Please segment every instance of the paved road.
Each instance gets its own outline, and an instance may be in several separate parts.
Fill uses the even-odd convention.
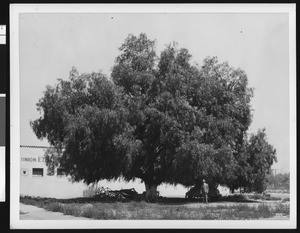
[[[57,212],[46,211],[45,209],[30,205],[26,205],[22,203],[20,203],[20,220],[89,220],[89,218],[80,217],[76,217],[68,215],[64,215],[63,213]]]

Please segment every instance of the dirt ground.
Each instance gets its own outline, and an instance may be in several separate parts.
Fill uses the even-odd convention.
[[[80,217],[76,217],[68,215],[64,215],[63,213],[57,212],[46,211],[45,209],[30,205],[26,205],[22,203],[20,203],[20,220],[89,220],[88,218]]]

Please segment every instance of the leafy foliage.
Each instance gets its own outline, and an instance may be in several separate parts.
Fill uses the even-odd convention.
[[[279,173],[275,175],[272,173],[271,173],[267,175],[268,184],[268,188],[279,189],[284,189],[289,191],[290,189],[290,173]]]
[[[79,75],[76,69],[71,69],[69,81],[58,80],[57,87],[47,87],[43,97],[37,105],[43,116],[31,123],[33,129],[38,138],[47,138],[50,144],[63,151],[58,162],[75,181],[82,180],[87,183],[97,182],[102,179],[115,179],[121,176],[127,180],[140,178],[146,183],[146,191],[155,190],[158,185],[164,182],[172,184],[194,185],[205,178],[212,188],[222,184],[230,186],[236,186],[254,179],[258,180],[267,171],[274,160],[275,153],[270,145],[265,141],[264,131],[247,141],[247,131],[252,118],[250,101],[254,91],[248,87],[247,76],[244,71],[230,67],[227,62],[219,63],[216,57],[207,57],[200,68],[191,64],[192,57],[186,49],[177,47],[176,43],[170,44],[157,56],[155,50],[155,41],[148,39],[144,33],[137,37],[130,34],[120,48],[120,55],[116,58],[110,79],[99,73],[85,74]]]
[[[248,146],[247,150],[249,157],[249,162],[251,169],[251,173],[250,184],[253,190],[259,192],[263,192],[267,187],[267,176],[271,171],[271,167],[274,161],[276,161],[276,150],[267,142],[266,137],[265,129],[259,130],[256,135],[251,135]]]
[[[43,97],[37,105],[39,110],[43,113],[43,117],[31,122],[32,127],[38,138],[47,138],[51,145],[52,145],[62,152],[58,159],[60,165],[67,173],[71,175],[74,181],[82,180],[87,183],[91,183],[104,178],[111,179],[120,176],[122,164],[126,161],[125,157],[118,154],[114,144],[115,138],[123,132],[126,125],[126,111],[122,106],[122,97],[119,88],[113,84],[110,80],[100,73],[84,74],[78,75],[77,69],[73,68],[70,73],[70,81],[58,80],[56,87],[47,87]]]

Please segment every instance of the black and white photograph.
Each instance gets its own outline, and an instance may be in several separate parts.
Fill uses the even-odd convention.
[[[295,4],[85,4],[10,4],[10,114],[11,118],[10,139],[11,144],[10,189],[10,224],[12,229],[111,228],[270,228],[296,228],[296,59]]]

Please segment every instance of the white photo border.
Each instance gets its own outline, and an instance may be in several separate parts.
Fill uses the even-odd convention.
[[[93,229],[97,228],[114,229],[129,228],[133,229],[138,228],[149,228],[156,229],[160,228],[193,229],[197,228],[228,229],[285,229],[283,228],[291,229],[296,228],[297,221],[296,210],[297,203],[296,196],[297,185],[296,178],[296,11],[295,4],[132,4],[128,5],[124,4],[37,4],[10,4],[10,11],[10,107],[11,105],[10,114],[11,121],[10,132],[10,162],[11,166],[10,181],[10,225],[12,229]],[[51,220],[19,220],[20,167],[20,102],[19,69],[19,13],[114,13],[209,13],[289,13],[289,57],[290,61],[289,65],[290,75],[289,79],[290,83],[290,183],[290,220],[205,220],[201,221],[189,220],[110,220],[79,220],[73,221]]]

